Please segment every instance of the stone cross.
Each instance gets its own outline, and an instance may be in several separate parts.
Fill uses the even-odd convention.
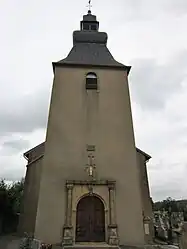
[[[94,163],[94,156],[91,154],[88,155],[88,160],[89,162],[86,167],[86,169],[88,173],[89,176],[93,177],[94,175],[94,171],[96,168],[95,164]]]
[[[88,5],[87,6],[89,11],[91,11],[91,6],[92,8],[91,1],[92,0],[89,0],[88,3]]]

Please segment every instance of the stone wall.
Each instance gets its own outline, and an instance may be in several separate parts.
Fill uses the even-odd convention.
[[[184,229],[181,239],[181,248],[179,249],[187,249],[187,222],[184,222]]]
[[[24,188],[23,206],[21,211],[18,229],[18,234],[23,235],[25,231],[26,232],[30,234],[33,234],[34,232],[36,216],[37,208],[38,197],[40,180],[41,173],[42,159],[41,157],[39,160],[35,161],[31,164],[28,164],[26,174]]]

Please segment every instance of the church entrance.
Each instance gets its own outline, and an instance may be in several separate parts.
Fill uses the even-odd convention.
[[[97,197],[95,196],[86,196],[81,199],[77,205],[76,229],[76,242],[104,242],[105,240],[105,214],[103,202]]]

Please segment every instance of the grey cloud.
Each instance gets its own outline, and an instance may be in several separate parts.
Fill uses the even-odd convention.
[[[1,90],[0,107],[0,135],[10,136],[3,147],[3,154],[0,158],[1,176],[13,181],[21,178],[24,174],[26,161],[22,157],[22,149],[27,149],[27,139],[34,145],[33,131],[46,127],[51,86],[51,62],[63,58],[68,52],[72,44],[72,30],[79,28],[79,22],[86,11],[85,1],[81,0],[73,8],[71,3],[58,0],[54,4],[49,1],[40,0],[36,5],[34,1],[26,1],[20,0],[20,5],[7,0],[0,12],[0,16],[3,35],[1,41],[2,45],[0,49],[2,57],[0,64],[2,69],[0,79]],[[108,32],[110,42],[113,38],[113,49],[123,54],[122,61],[127,59],[132,66],[130,77],[130,84],[133,101],[141,105],[140,113],[143,109],[150,110],[144,114],[152,120],[146,124],[144,117],[137,123],[140,146],[150,153],[157,163],[155,171],[150,167],[152,196],[156,199],[161,199],[170,195],[180,197],[182,192],[186,196],[184,180],[174,177],[179,174],[178,169],[179,165],[168,166],[162,167],[159,162],[160,157],[171,158],[176,162],[181,159],[181,150],[176,143],[180,136],[184,136],[185,132],[181,130],[181,134],[172,131],[166,132],[163,128],[163,120],[166,115],[168,120],[172,116],[162,111],[169,99],[183,89],[187,54],[184,50],[162,66],[155,59],[149,60],[143,59],[130,62],[130,58],[137,57],[138,47],[142,52],[139,57],[144,57],[151,54],[145,46],[140,46],[141,42],[146,43],[145,35],[152,36],[148,30],[153,29],[155,34],[154,39],[150,41],[155,48],[165,47],[166,55],[173,52],[173,48],[186,47],[185,39],[181,36],[182,30],[177,30],[178,26],[183,27],[183,16],[187,11],[187,0],[118,0],[114,3],[105,0],[101,1],[95,0],[93,4],[93,13],[97,15],[101,29]],[[11,139],[12,133],[23,133],[25,141],[19,142]],[[172,139],[176,145],[168,157],[166,148],[171,146]],[[153,109],[164,114],[153,119]],[[176,113],[172,110],[173,114],[171,122],[166,122],[166,126],[171,127],[170,123],[174,122]],[[166,44],[172,40],[173,45],[169,51]],[[165,22],[165,29],[160,29],[161,22]],[[162,180],[158,172],[163,169],[164,169]],[[155,124],[162,126],[159,130],[155,128]],[[172,181],[164,182],[168,177],[172,178]],[[156,51],[153,56],[159,58]],[[43,85],[41,89],[37,89],[39,85]],[[181,122],[185,122],[182,115]],[[127,24],[127,21],[136,21]],[[135,38],[133,46],[133,34]],[[30,93],[24,95],[25,91]],[[180,113],[184,111],[181,107]],[[177,20],[178,25],[174,26]],[[129,55],[125,55],[125,50]],[[146,28],[142,30],[141,26]],[[185,173],[182,178],[185,179]]]
[[[15,181],[19,180],[24,176],[25,168],[24,166],[24,168],[18,167],[13,167],[16,166],[12,163],[11,167],[9,167],[3,170],[3,176],[2,178],[7,180],[10,181]]]
[[[185,193],[186,189],[184,181],[184,179],[175,177],[173,177],[170,179],[168,179],[170,175],[166,173],[161,177],[160,175],[160,179],[154,182],[155,183],[150,182],[151,195],[154,201],[162,200],[168,198],[166,197],[171,197],[176,199],[180,199],[184,197],[186,195]],[[163,169],[158,169],[161,170]],[[174,175],[174,170],[173,173]],[[177,173],[176,174],[177,176]]]
[[[157,18],[161,15],[164,14],[173,15],[179,17],[181,17],[181,15],[185,15],[187,12],[187,1],[185,0],[156,0],[158,1],[150,0],[133,0],[135,1],[129,0],[119,0],[120,4],[119,3],[120,8],[119,10],[121,18],[125,18],[127,20],[134,20],[138,19],[140,20],[153,19]]]
[[[20,139],[13,139],[15,140],[11,140],[5,141],[2,145],[2,147],[6,150],[10,151],[10,150],[12,151],[13,149],[16,153],[17,152],[24,150],[29,147],[29,142],[28,140]]]
[[[174,13],[178,15],[179,14],[186,14],[187,12],[187,1],[185,0],[160,0],[160,4],[161,4],[163,9],[166,11],[172,11],[172,13]]]
[[[16,98],[12,97],[5,100],[3,104],[0,108],[0,134],[8,133],[21,132],[31,132],[37,129],[41,128],[45,128],[47,123],[48,108],[50,96],[50,90],[44,87],[37,91],[30,94],[24,96],[22,95]]]
[[[3,178],[7,180],[13,181],[21,179],[25,174],[26,169],[25,164],[26,166],[26,162],[24,158],[23,157],[23,151],[17,151],[17,153],[2,153],[4,154],[0,156],[0,178]]]
[[[165,107],[167,100],[172,96],[178,93],[182,90],[182,84],[186,77],[187,72],[185,67],[187,62],[187,51],[185,50],[176,55],[172,60],[166,63],[161,65],[157,63],[156,59],[141,59],[132,61],[133,69],[132,68],[133,73],[130,76],[130,84],[132,96],[133,100],[139,104],[140,104],[143,109],[153,109],[157,110]]]
[[[166,199],[167,197],[171,197],[176,199],[180,199],[182,198],[181,193],[181,186],[176,186],[176,184],[170,184],[169,189],[167,184],[166,184],[161,187],[155,186],[150,189],[152,189],[151,193],[153,198],[153,201],[158,201]]]
[[[154,200],[161,200],[170,197],[177,199],[180,199],[185,197],[186,195],[187,187],[184,175],[186,175],[187,168],[185,163],[181,162],[179,162],[180,158],[177,160],[173,158],[173,160],[169,160],[166,158],[162,160],[157,161],[157,166],[156,164],[151,162],[149,166],[148,167],[149,177],[149,181],[151,188],[151,194]]]

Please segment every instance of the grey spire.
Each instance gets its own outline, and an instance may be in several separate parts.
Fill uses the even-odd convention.
[[[83,20],[80,23],[80,31],[73,31],[73,47],[70,52],[66,58],[56,63],[53,63],[54,66],[60,65],[69,66],[67,65],[78,66],[111,67],[120,68],[124,70],[130,71],[130,67],[124,65],[120,63],[115,60],[110,52],[107,47],[107,41],[108,37],[106,32],[99,32],[99,23],[95,15],[93,15],[89,9],[87,14],[83,16]]]
[[[91,14],[91,10],[88,10],[88,14],[83,16],[83,21],[82,19],[80,28],[81,30],[98,31],[99,29],[99,23],[96,18],[96,16]]]

